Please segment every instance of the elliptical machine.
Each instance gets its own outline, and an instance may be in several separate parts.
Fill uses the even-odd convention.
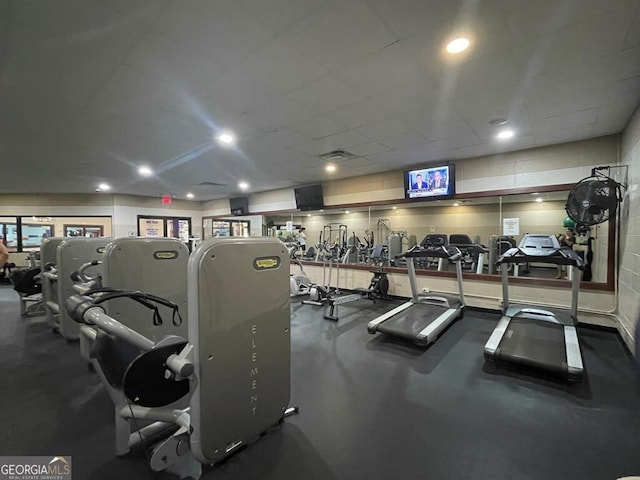
[[[299,267],[301,273],[297,275],[295,274],[290,274],[290,296],[293,297],[301,296],[310,294],[312,288],[310,279],[309,279],[304,270],[301,262],[297,257],[292,257],[291,260],[292,263],[296,263]]]
[[[323,278],[322,285],[316,284],[311,284],[309,292],[309,299],[301,301],[304,304],[321,306],[331,299],[331,295],[332,291],[331,284],[333,265],[336,264],[337,275],[339,275],[338,259],[340,252],[340,247],[338,244],[328,245],[325,243],[318,244],[318,253],[322,255],[323,269]],[[340,292],[337,286],[332,292],[339,294]],[[327,269],[327,262],[329,267],[328,279],[326,273]]]

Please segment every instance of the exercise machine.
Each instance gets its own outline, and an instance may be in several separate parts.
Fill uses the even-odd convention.
[[[290,274],[290,296],[293,297],[309,295],[311,291],[311,282],[306,274],[304,270],[301,262],[298,258],[294,257],[290,257],[290,261],[297,264],[300,270],[300,274]]]
[[[430,234],[425,237],[421,243],[400,255],[406,262],[412,296],[409,301],[369,322],[368,331],[372,334],[379,332],[409,340],[418,345],[425,346],[433,342],[446,327],[456,319],[463,316],[465,308],[461,263],[462,253],[455,247],[450,246],[446,235]],[[423,294],[418,291],[414,262],[414,258],[441,258],[455,263],[458,288],[458,295],[454,296],[446,295]]]
[[[561,247],[555,235],[527,234],[523,238],[518,247],[508,250],[498,260],[501,269],[503,292],[503,315],[484,348],[484,356],[486,360],[494,362],[504,361],[513,362],[557,373],[570,381],[579,381],[583,375],[583,363],[576,329],[580,274],[585,264],[579,255],[571,249]],[[508,264],[541,262],[567,266],[573,270],[571,296],[571,306],[569,311],[547,307],[543,308],[519,305],[509,303],[509,287]]]
[[[359,300],[364,299],[372,300],[375,304],[376,299],[384,299],[388,298],[389,281],[386,273],[381,267],[373,272],[373,277],[368,288],[361,288],[355,289],[354,293],[338,297],[329,297],[329,306],[324,316],[324,319],[335,321],[339,320],[338,315],[337,306]]]
[[[68,341],[79,340],[79,325],[71,318],[63,307],[67,298],[78,293],[74,287],[77,280],[74,274],[85,263],[101,259],[107,245],[112,239],[107,237],[69,237],[64,239],[57,245],[56,254],[57,296],[56,302],[60,306],[56,322],[52,328],[57,331]]]
[[[118,321],[105,312],[102,305],[117,298],[141,301],[152,308],[157,302],[177,310],[177,305],[150,294],[121,290],[91,297],[75,296],[67,300],[67,308],[74,318],[102,333],[113,348],[106,348],[95,357],[104,379],[115,383],[112,387],[120,390],[127,403],[117,415],[135,422],[151,423],[132,433],[129,439],[133,444],[168,431],[170,436],[157,443],[149,457],[152,470],[169,470],[198,479],[202,473],[202,465],[218,463],[260,437],[290,414],[297,412],[297,407],[290,408],[290,299],[287,290],[289,259],[286,249],[274,238],[212,238],[201,243],[189,258],[187,275],[188,309],[187,336],[169,334],[152,339]],[[232,301],[240,288],[247,288],[253,293],[241,302]],[[153,322],[147,318],[146,331],[174,322]],[[186,400],[186,408],[174,406]]]
[[[40,268],[21,268],[13,271],[10,280],[12,282],[14,290],[18,293],[20,304],[20,313],[23,317],[40,315],[45,313],[42,297],[42,285],[40,279]]]
[[[335,264],[337,275],[336,285],[338,285],[339,279],[339,266],[338,257],[340,252],[340,248],[338,244],[329,245],[325,242],[318,245],[318,251],[323,263],[323,277],[322,284],[310,284],[309,298],[302,301],[303,304],[321,306],[325,304],[331,297],[332,292],[339,294],[339,286],[332,290],[331,284],[332,278],[332,273]],[[327,277],[327,263],[329,272]]]
[[[490,251],[478,243],[474,243],[467,234],[451,234],[449,237],[449,244],[458,248],[461,252],[463,256],[462,261],[463,267],[469,265],[470,270],[478,274],[482,274],[484,271],[484,263],[486,254]]]
[[[111,290],[142,291],[174,303],[178,307],[178,311],[185,319],[187,314],[187,264],[189,256],[188,247],[181,240],[171,238],[124,237],[115,239],[106,246],[99,266],[94,266],[93,262],[83,265],[78,272],[79,277],[83,277],[83,283],[74,285],[77,292],[83,294],[87,293],[87,287],[96,294],[108,294]],[[115,298],[103,304],[106,313],[128,327],[155,341],[159,339],[158,335],[172,335],[187,336],[186,321],[177,328],[174,324],[174,311],[159,305],[157,311],[159,315],[172,318],[165,326],[149,325],[146,319],[148,311],[143,305],[120,298]],[[80,348],[82,357],[91,362],[96,334],[95,329],[85,325],[80,325]],[[115,428],[122,444],[129,435],[122,432],[129,428],[124,422]],[[124,405],[119,394],[109,391],[118,412],[118,406]],[[92,272],[91,278],[85,274],[87,270]],[[125,447],[119,446],[117,451],[123,451]]]
[[[57,246],[66,238],[62,237],[51,237],[43,240],[40,250],[41,276],[43,303],[47,322],[53,331],[57,333],[59,324],[58,319],[59,314],[58,295],[58,278],[56,266],[56,262]]]

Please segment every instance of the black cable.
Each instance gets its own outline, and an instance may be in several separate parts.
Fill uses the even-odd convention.
[[[135,301],[152,310],[153,310],[153,324],[157,326],[163,324],[163,320],[158,308],[158,304],[162,305],[172,310],[172,322],[174,326],[179,327],[183,321],[179,311],[179,306],[175,303],[163,298],[151,294],[138,291],[130,291],[115,289],[108,287],[101,287],[90,290],[87,295],[94,295],[98,293],[104,293],[104,295],[92,299],[92,304],[97,305],[116,298],[128,298]]]

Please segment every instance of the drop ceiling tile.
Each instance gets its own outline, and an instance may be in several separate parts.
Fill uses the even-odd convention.
[[[318,140],[314,139],[309,142],[297,145],[291,148],[308,156],[318,157],[323,154],[333,150],[330,143],[322,140]]]
[[[334,75],[328,75],[312,83],[292,92],[284,97],[309,108],[317,115],[320,115],[337,109],[364,98],[364,94],[346,84]]]
[[[298,123],[292,127],[294,130],[306,136],[317,139],[348,130],[347,126],[340,123],[331,118],[328,118],[327,115],[321,115]]]
[[[352,130],[346,131],[324,137],[320,139],[323,142],[328,146],[329,150],[349,150],[350,147],[363,144],[369,142],[368,138]]]
[[[461,137],[455,137],[439,140],[430,141],[426,147],[429,152],[437,152],[454,150],[454,149],[467,147],[480,145],[484,142],[477,135],[472,133]]]
[[[277,95],[283,95],[291,91],[309,84],[329,73],[327,69],[298,52],[294,47],[288,45],[284,40],[278,38],[263,46],[253,54],[248,57],[239,67],[243,75],[259,80],[266,85]]]
[[[589,138],[591,138],[593,129],[593,124],[587,125],[573,126],[566,128],[548,128],[537,130],[535,134],[536,138],[536,143],[539,145],[545,145]]]
[[[533,3],[526,0],[511,0],[503,4],[508,25],[515,39],[523,42],[527,42],[574,24],[584,23],[613,10],[623,9],[628,11],[631,5],[630,0],[616,0],[604,2],[597,0],[587,0],[560,2],[553,0],[540,0]]]
[[[235,64],[275,37],[275,33],[248,14],[238,5],[229,0],[218,0],[214,2],[206,0],[192,0],[186,8],[183,3],[172,4],[161,16],[153,27],[153,31],[163,33],[186,48],[195,49],[215,63],[225,66]]]
[[[630,19],[629,24],[627,30],[625,34],[622,48],[626,50],[630,48],[639,47],[640,45],[640,5],[636,1],[633,6],[633,11],[629,14]]]
[[[568,63],[580,63],[589,59],[618,52],[623,46],[629,20],[627,9],[623,10],[613,10],[591,18],[582,22],[563,27],[546,36],[540,37],[535,41],[524,41],[513,45],[514,57],[522,66],[527,66],[528,74],[537,74],[560,69]]]
[[[360,145],[350,147],[349,150],[352,153],[359,156],[366,156],[374,154],[383,152],[389,150],[389,147],[376,142],[371,141]]]
[[[334,122],[347,128],[354,128],[363,126],[372,122],[384,119],[388,116],[387,112],[381,107],[373,101],[365,98],[354,102],[323,115],[324,118],[330,122]]]
[[[313,140],[312,138],[295,131],[284,128],[277,131],[259,136],[255,140],[260,144],[265,143],[268,147],[270,146],[275,150],[281,152],[285,149],[293,146],[308,143]]]
[[[400,38],[404,38],[413,35],[439,28],[443,23],[447,25],[453,24],[457,11],[456,6],[447,2],[440,2],[417,0],[396,0],[392,2],[385,0],[370,0],[369,3],[378,15],[389,27],[394,34]]]
[[[308,56],[332,71],[351,63],[394,42],[396,39],[364,1],[356,0],[345,2],[337,0],[326,1],[321,9],[317,10],[304,21],[298,24],[289,31],[281,36],[284,40]]]
[[[393,149],[399,149],[427,143],[427,139],[422,135],[415,131],[408,131],[395,135],[384,136],[379,139],[379,142]]]
[[[470,126],[460,116],[455,110],[452,104],[443,104],[433,109],[423,109],[401,115],[400,118],[407,124],[430,140],[438,140],[474,134]]]
[[[352,64],[336,72],[336,76],[340,78],[355,88],[371,96],[399,87],[416,79],[420,80],[424,75],[424,69],[406,53],[402,45],[398,42],[383,48],[359,61]]]
[[[274,99],[276,95],[271,88],[261,82],[259,78],[254,78],[234,69],[228,69],[216,80],[198,90],[198,96],[205,108],[210,108],[213,113],[220,112],[221,116],[232,114],[239,114],[258,107]],[[219,122],[224,122],[224,118],[220,118]]]
[[[126,65],[144,72],[147,76],[158,79],[167,84],[186,91],[196,90],[199,86],[210,83],[223,73],[223,66],[215,64],[207,58],[179,44],[162,34],[150,33],[143,38],[129,53],[124,61]]]
[[[397,118],[390,117],[383,120],[373,122],[356,129],[357,132],[373,140],[374,140],[395,135],[399,135],[412,129],[408,124]]]
[[[413,111],[418,109],[431,107],[441,101],[447,101],[453,97],[455,92],[451,87],[451,83],[448,78],[429,77],[425,76],[422,79],[415,80],[408,84],[377,95],[372,99],[391,115],[395,115]]]
[[[286,0],[238,0],[238,3],[245,12],[253,17],[259,22],[265,25],[274,31],[280,33],[287,31],[298,23],[323,6],[325,0],[298,0],[294,2]]]
[[[300,122],[313,118],[315,114],[311,108],[298,104],[287,98],[282,97],[278,97],[254,109],[248,110],[247,115],[253,118],[260,120],[261,122],[271,124],[275,126],[285,126],[290,127]]]
[[[598,108],[590,108],[592,109],[581,110],[553,116],[537,118],[532,119],[531,124],[534,130],[557,129],[562,129],[592,124],[596,122],[598,115]]]

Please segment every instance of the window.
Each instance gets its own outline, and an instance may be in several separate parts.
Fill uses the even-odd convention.
[[[0,239],[8,248],[10,252],[18,252],[38,250],[43,239],[55,236],[75,236],[79,235],[88,236],[110,236],[112,229],[112,220],[110,216],[97,216],[87,217],[65,216],[54,217],[44,216],[16,216],[14,217],[0,217]]]
[[[104,236],[103,231],[103,227],[99,225],[68,225],[64,224],[64,236],[75,237],[79,236],[86,237],[100,237]]]
[[[22,223],[21,228],[22,250],[33,249],[38,249],[43,239],[52,237],[54,232],[54,226],[51,224],[34,224]]]
[[[138,235],[146,237],[168,237],[177,238],[188,244],[191,236],[191,218],[174,217],[138,216]]]

